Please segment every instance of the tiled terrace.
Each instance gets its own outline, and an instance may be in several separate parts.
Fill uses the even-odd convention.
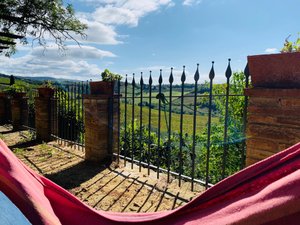
[[[130,162],[125,166],[122,160],[120,164],[114,163],[108,166],[95,164],[87,164],[84,160],[84,152],[72,146],[64,146],[57,142],[41,143],[34,141],[30,132],[26,131],[13,132],[10,126],[0,126],[0,138],[4,140],[10,148],[23,162],[34,170],[50,179],[63,187],[75,195],[84,202],[95,208],[107,211],[130,212],[150,212],[173,209],[182,205],[192,199],[204,190],[202,186],[195,185],[195,192],[191,192],[190,183],[185,181],[179,189],[178,185],[178,181],[174,178],[171,183],[167,183],[166,175],[161,174],[160,179],[156,179],[156,172],[152,171],[149,177],[145,168],[140,172],[136,164],[132,170]]]

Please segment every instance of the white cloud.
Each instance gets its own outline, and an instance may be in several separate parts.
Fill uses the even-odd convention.
[[[95,6],[95,10],[91,13],[83,12],[78,12],[77,15],[84,24],[85,22],[88,26],[88,30],[86,31],[87,37],[87,42],[102,44],[114,44],[112,45],[123,43],[118,39],[122,36],[117,34],[116,29],[117,26],[124,25],[132,27],[138,26],[140,19],[148,14],[159,10],[163,7],[167,7],[166,8],[174,6],[174,2],[171,0],[97,0],[80,0],[85,3],[92,4]]]
[[[198,5],[199,4],[203,1],[201,0],[184,0],[182,4],[186,6]]]
[[[101,50],[91,46],[87,46],[69,45],[68,47],[67,45],[65,52],[60,52],[57,47],[53,46],[51,46],[45,49],[42,47],[37,47],[32,50],[31,55],[37,57],[44,57],[48,60],[59,61],[67,59],[71,59],[75,60],[82,59],[101,59],[104,57],[117,57],[112,52],[106,51]]]
[[[94,47],[88,46],[84,46],[80,47],[75,45],[70,46],[67,46],[67,50],[63,54],[58,51],[57,47],[50,46],[46,49],[39,47],[33,48],[27,55],[20,57],[9,58],[2,56],[0,58],[1,73],[28,76],[47,76],[60,78],[85,80],[85,79],[97,76],[102,72],[97,65],[88,62],[89,59],[101,59],[105,57],[116,57],[112,52],[100,50]]]
[[[105,24],[123,25],[136,26],[138,25],[138,21],[139,19],[137,15],[131,10],[125,8],[121,8],[109,6],[107,7],[99,7],[93,14],[94,19]]]
[[[122,43],[121,41],[117,40],[118,36],[118,35],[115,30],[115,28],[114,26],[106,25],[102,23],[98,22],[94,20],[93,21],[84,19],[81,19],[81,21],[88,25],[88,28],[86,32],[87,38],[83,42],[95,43],[100,44],[107,44],[114,45]]]
[[[275,53],[279,52],[277,48],[267,48],[265,51],[265,53]]]

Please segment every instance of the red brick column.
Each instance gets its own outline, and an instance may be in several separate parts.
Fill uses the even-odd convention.
[[[0,93],[0,123],[1,125],[6,123],[7,122],[6,113],[7,107],[5,103],[6,103],[6,95],[4,93]]]
[[[117,96],[111,97],[107,95],[85,95],[84,98],[85,122],[85,159],[88,161],[100,162],[106,160],[111,160],[113,153],[117,152],[118,146],[118,109],[119,105]]]
[[[28,123],[28,98],[24,97],[15,97],[11,98],[11,116],[12,120],[13,130],[18,130],[22,129],[22,125],[27,125]]]
[[[266,158],[300,141],[300,89],[277,89],[255,88],[245,90],[245,94],[249,97],[248,115],[247,132],[246,131],[247,139],[247,143],[246,164],[247,166]]]
[[[56,116],[57,110],[56,111],[57,104],[57,100],[53,98],[47,97],[36,97],[35,100],[35,120],[36,132],[36,136],[38,140],[45,141],[47,142],[52,140],[51,133],[57,134],[55,133],[57,132],[53,130],[53,127],[57,127],[59,126],[55,125],[52,124],[57,123],[57,114]]]

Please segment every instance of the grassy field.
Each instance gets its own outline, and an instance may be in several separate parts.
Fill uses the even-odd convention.
[[[33,89],[38,87],[38,85],[34,84],[30,84],[27,82],[19,79],[15,79],[15,84],[24,88],[24,90],[26,90]],[[5,77],[0,77],[0,91],[1,91],[5,90],[8,86],[10,82],[10,79]]]
[[[193,134],[193,115],[183,114],[183,133]],[[197,115],[196,118],[197,123],[196,124],[196,132],[199,133],[203,132],[207,124],[208,116]],[[172,113],[172,124],[171,128],[172,132],[179,132],[180,128],[180,114]],[[161,132],[167,132],[169,112],[164,113],[163,109],[161,112]],[[151,128],[158,128],[159,111],[155,109],[151,109]],[[148,126],[149,114],[149,107],[142,107],[142,124]],[[132,121],[132,104],[127,104],[127,124],[130,125]],[[140,106],[134,106],[134,111],[136,123],[139,125],[140,121],[139,117],[140,115]],[[125,113],[125,105],[123,102],[120,107],[121,109],[121,123],[124,123]],[[212,123],[219,123],[219,117],[212,117]],[[166,121],[167,118],[167,123]]]

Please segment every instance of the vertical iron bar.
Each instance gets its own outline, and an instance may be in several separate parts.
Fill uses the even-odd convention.
[[[226,79],[226,93],[225,108],[225,112],[224,131],[223,148],[223,152],[222,171],[222,179],[226,178],[225,177],[226,169],[226,164],[228,152],[228,117],[229,111],[228,107],[230,90],[230,78],[232,74],[230,63],[231,59],[228,59],[228,66],[225,73]]]
[[[74,84],[72,82],[71,86],[70,95],[70,117],[71,115],[70,120],[70,132],[71,148],[72,148],[74,143],[73,140],[74,140],[73,137],[73,124],[74,120],[73,115],[74,111],[73,102]]]
[[[79,94],[80,98],[80,111],[81,109],[80,114],[80,122],[81,120],[80,126],[81,130],[80,137],[80,144],[82,144],[81,149],[83,152],[83,145],[84,139],[82,131],[83,131],[83,127],[84,115],[83,116],[84,112],[84,102],[83,104],[84,98],[83,96],[84,92],[84,83],[82,80],[81,84],[80,95]]]
[[[57,143],[59,143],[58,130],[58,91],[56,87],[54,91],[55,95],[54,101],[55,107],[55,117],[56,115],[55,122],[55,131],[56,135],[55,133],[57,139]]]
[[[167,182],[170,182],[170,173],[171,155],[171,145],[170,147],[171,142],[171,138],[172,122],[172,84],[174,80],[173,75],[173,68],[171,68],[171,71],[169,79],[169,88],[170,86],[169,95],[169,116],[168,120],[169,124],[168,129],[168,138],[167,155],[168,153],[167,160],[168,163],[167,168]]]
[[[149,84],[149,105],[148,128],[148,152],[147,156],[148,170],[148,175],[150,175],[150,165],[151,149],[151,115],[152,99],[152,71],[150,71]]]
[[[244,96],[244,101],[243,118],[243,129],[244,137],[246,137],[246,130],[247,118],[248,99],[248,96]],[[245,167],[246,155],[246,138],[244,139],[242,146],[242,156],[241,169]],[[249,78],[250,74],[248,64],[248,62],[244,70],[245,80],[245,88],[246,90],[249,86]]]
[[[65,94],[64,92],[65,96],[64,100],[65,102],[65,109],[64,122],[65,120],[64,125],[65,132],[64,135],[65,135],[64,140],[64,145],[67,145],[67,139],[68,127],[67,129],[68,125],[68,118],[67,120],[68,114],[68,96],[67,98],[68,90],[68,85],[66,85],[65,88]]]
[[[134,79],[135,74],[133,74],[132,87],[132,122],[131,120],[132,124],[131,123],[132,127],[132,138],[131,159],[131,169],[133,169],[133,162],[135,150],[135,143],[134,145],[135,139],[134,134],[135,130],[134,121],[135,123],[134,119],[135,115],[135,105],[134,107],[135,101],[135,77]]]
[[[213,80],[215,76],[214,67],[214,60],[212,63],[212,67],[209,74],[210,83],[209,96],[209,105],[208,118],[208,122],[207,139],[207,147],[206,164],[206,172],[205,185],[206,189],[208,188],[209,180],[209,169],[210,151],[210,147],[211,129],[211,125],[212,107],[212,100],[213,94],[212,96],[213,90]]]
[[[80,131],[79,127],[80,121],[79,115],[80,117],[80,110],[79,106],[80,104],[79,105],[80,100],[79,95],[80,87],[80,83],[78,83],[80,82],[76,83],[76,93],[75,98],[76,114],[76,120],[77,128],[76,126],[77,131],[76,142],[77,148],[79,151],[80,135]]]
[[[76,131],[77,131],[76,127],[77,121],[76,123],[77,119],[77,115],[76,100],[76,82],[74,82],[73,84],[72,103],[72,112],[74,113],[74,117],[72,125],[72,140],[74,149],[76,149]]]
[[[143,77],[143,73],[141,73],[140,86],[140,126],[139,143],[139,149],[140,147],[139,152],[140,150],[139,155],[139,172],[141,172],[142,153],[143,149],[142,151],[142,141],[143,137],[142,130],[143,123],[142,121],[143,117],[142,113],[143,105],[143,84],[144,86]]]
[[[73,127],[73,137],[74,145],[74,149],[76,149],[77,145],[77,134],[78,130],[77,125],[77,120],[78,122],[77,117],[78,113],[77,112],[77,100],[76,96],[77,92],[77,84],[78,83],[74,82],[74,87],[73,92],[74,90],[73,99],[74,110],[75,116],[74,121],[75,123]]]
[[[127,97],[127,92],[128,82],[127,75],[126,73],[125,86],[125,102],[124,119],[125,135],[124,154],[124,166],[126,166],[126,160],[128,148],[127,144],[130,142],[128,142],[127,129],[127,100],[128,102]]]
[[[159,179],[160,158],[161,156],[161,124],[161,106],[162,94],[161,90],[162,82],[162,70],[160,70],[159,83],[159,95],[158,116],[158,135],[157,152],[157,179]]]
[[[69,146],[70,140],[70,130],[71,132],[70,127],[70,84],[68,84],[67,100],[68,109],[67,112],[68,121],[67,119],[68,122],[67,127],[67,141]]]
[[[85,86],[85,94],[89,95],[90,93],[90,84],[88,80],[87,79]],[[85,131],[84,131],[83,136],[83,140],[85,144]],[[85,130],[85,125],[83,122],[84,130]],[[84,105],[83,106],[84,108]]]
[[[199,71],[199,64],[197,64],[197,68],[196,72],[194,76],[195,83],[194,92],[194,107],[193,112],[194,110],[193,119],[193,135],[192,140],[193,138],[192,147],[192,167],[191,176],[192,180],[191,185],[191,189],[193,192],[194,188],[195,168],[195,158],[196,156],[195,152],[196,138],[196,132],[197,108],[197,95],[198,89]]]
[[[183,161],[182,157],[183,139],[183,113],[184,95],[184,83],[186,79],[185,70],[185,66],[183,66],[183,72],[181,78],[181,98],[180,121],[180,137],[179,160],[179,188],[181,185],[181,177],[183,173]]]
[[[76,129],[77,121],[77,108],[76,104],[77,102],[76,98],[77,88],[77,84],[78,83],[74,82],[73,95],[73,105],[74,109],[73,110],[75,115],[74,119],[73,130],[73,135],[74,149],[76,149],[77,141],[76,132],[77,134],[77,127]]]
[[[120,139],[120,117],[121,117],[120,113],[121,115],[120,110],[120,97],[121,99],[120,90],[121,82],[119,78],[118,83],[118,107],[117,112],[118,110],[117,116],[118,116],[117,120],[118,119],[117,123],[118,123],[117,127],[118,135],[117,152],[118,156],[117,157],[117,162],[119,165],[120,159],[120,142],[121,144]]]
[[[78,133],[76,138],[77,146],[78,151],[80,147],[80,127],[79,127],[81,119],[80,121],[80,96],[79,98],[80,94],[80,82],[78,82],[76,86],[76,91],[77,89],[76,95],[76,99],[77,115],[77,121],[78,127],[77,125]]]
[[[70,87],[70,138],[71,148],[73,147],[74,141],[73,143],[74,139],[73,135],[74,131],[73,133],[74,129],[73,126],[74,120],[73,115],[74,111],[73,100],[74,87],[74,83],[72,83]]]
[[[66,125],[67,121],[66,117],[67,119],[67,93],[66,95],[67,91],[67,87],[65,86],[63,93],[63,116],[62,120],[63,126],[63,135],[64,145],[66,145],[67,130]]]
[[[58,98],[57,102],[58,110],[57,114],[58,118],[57,118],[59,130],[58,129],[58,134],[60,141],[61,146],[62,144],[62,138],[61,134],[62,130],[62,123],[60,118],[61,118],[62,109],[61,108],[61,90],[58,86],[57,90],[58,94]]]

